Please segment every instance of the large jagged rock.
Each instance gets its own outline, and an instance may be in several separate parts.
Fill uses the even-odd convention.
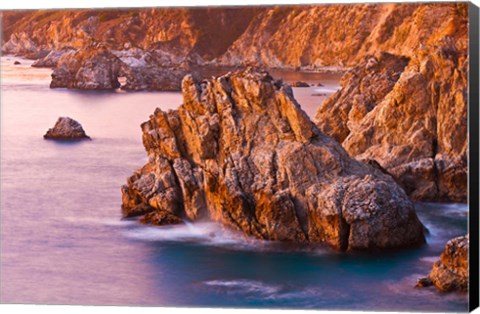
[[[44,139],[65,140],[72,140],[91,139],[86,134],[83,128],[80,123],[68,117],[60,117],[53,128],[50,128],[44,136]]]
[[[424,242],[423,227],[416,215],[411,201],[391,177],[374,168],[352,159],[337,142],[321,133],[302,110],[293,97],[291,88],[280,81],[276,81],[266,72],[251,68],[199,83],[189,75],[183,80],[182,87],[184,102],[177,110],[166,112],[157,109],[147,122],[142,124],[143,142],[149,157],[149,162],[133,174],[122,189],[123,213],[127,216],[166,211],[188,221],[209,219],[262,239],[311,243],[325,243],[339,250],[394,248],[418,245]]]
[[[427,277],[419,279],[417,286],[422,287],[434,285],[436,287],[440,290],[445,292],[456,291],[467,291],[469,282],[469,265],[468,261],[469,247],[469,235],[467,235],[455,238],[447,242],[444,250],[441,255],[439,260],[433,264],[432,272]]]
[[[466,202],[467,192],[467,137],[468,47],[467,24],[463,18],[454,19],[450,16],[436,35],[424,44],[419,44],[415,56],[409,60],[403,57],[383,53],[375,56],[369,56],[342,79],[342,89],[321,104],[316,116],[316,123],[321,130],[337,139],[350,154],[360,160],[375,160],[399,182],[413,199],[428,201],[447,201]]]

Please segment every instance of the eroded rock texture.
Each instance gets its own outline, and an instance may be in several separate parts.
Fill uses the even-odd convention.
[[[60,117],[53,128],[50,128],[44,136],[45,139],[64,140],[72,140],[91,139],[86,134],[83,128],[79,122],[68,117]]]
[[[469,235],[467,235],[455,238],[448,242],[438,261],[434,263],[431,273],[425,278],[420,278],[417,286],[422,287],[433,285],[442,291],[448,292],[453,291],[468,291],[469,275],[468,255],[469,249]]]
[[[51,88],[67,87],[68,88],[102,90],[107,90],[121,88],[127,90],[162,90],[167,91],[180,90],[182,77],[187,73],[187,66],[181,66],[171,67],[159,65],[158,60],[148,52],[138,49],[131,49],[120,52],[111,50],[101,44],[94,44],[87,48],[72,52],[73,51],[62,53],[56,62],[57,64],[52,74]],[[46,59],[42,59],[42,64],[51,62],[55,62],[55,57],[49,58],[52,53]],[[119,82],[119,78],[125,78],[124,86]]]
[[[103,47],[89,49],[84,51],[78,51],[72,55],[64,55],[58,60],[58,64],[52,74],[51,88],[59,88],[64,87],[71,88],[100,90],[113,89],[120,87],[118,80],[118,74],[120,70],[121,64],[120,60],[107,49]]]
[[[416,215],[411,201],[391,177],[374,168],[352,159],[336,141],[320,132],[296,102],[289,86],[275,80],[266,72],[251,68],[241,72],[232,73],[210,80],[197,82],[189,75],[183,80],[182,87],[184,102],[177,110],[164,112],[159,109],[142,125],[144,145],[149,157],[149,162],[133,174],[122,189],[124,216],[168,212],[188,221],[210,219],[258,238],[273,240],[324,243],[341,250],[391,248],[417,245],[424,242],[423,227]]]
[[[324,132],[339,141],[350,154],[360,160],[374,160],[397,180],[411,197],[417,200],[466,202],[467,190],[467,101],[468,40],[466,19],[454,14],[447,15],[448,11],[428,11],[415,15],[417,22],[425,24],[428,18],[439,18],[431,14],[437,12],[446,18],[441,21],[441,27],[415,49],[412,57],[382,53],[366,57],[364,61],[345,75],[341,82],[342,88],[323,103],[318,110],[316,117],[317,126]]]
[[[77,50],[71,47],[65,47],[59,50],[54,50],[44,57],[36,60],[36,61],[32,63],[31,67],[39,67],[54,68],[57,66],[60,59],[61,58],[66,55],[73,55],[76,51]]]

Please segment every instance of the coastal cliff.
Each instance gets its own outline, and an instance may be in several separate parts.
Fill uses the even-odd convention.
[[[314,243],[325,243],[339,250],[376,249],[414,246],[424,242],[423,227],[416,215],[413,205],[405,193],[391,177],[374,168],[352,159],[340,145],[330,137],[323,135],[302,110],[294,98],[290,87],[274,79],[266,72],[253,68],[198,82],[188,75],[183,81],[182,88],[184,103],[176,110],[165,112],[157,109],[148,122],[142,123],[143,142],[150,161],[133,174],[122,189],[124,216],[146,215],[144,221],[162,225],[165,219],[177,222],[172,216],[189,221],[212,220],[261,239]]]
[[[424,43],[441,30],[445,21],[467,15],[468,5],[463,3],[431,3],[427,4],[344,4],[307,6],[265,6],[237,8],[169,8],[110,10],[51,10],[2,12],[3,30],[2,52],[38,58],[53,50],[59,50],[68,46],[77,49],[85,48],[93,42],[106,44],[111,50],[121,50],[136,47],[146,50],[160,51],[173,65],[188,60],[197,65],[214,65],[237,66],[245,64],[252,64],[269,68],[288,68],[321,69],[326,66],[341,67],[355,66],[368,55],[381,51],[412,57],[419,45]]]
[[[446,11],[437,7],[422,7],[413,17],[414,26],[406,36],[415,40],[415,34],[426,33],[422,25],[433,20],[440,24],[436,32],[428,33],[429,37],[410,53],[400,54],[378,53],[367,57],[342,78],[341,89],[321,104],[316,115],[316,124],[323,132],[332,136],[353,156],[360,160],[376,162],[402,185],[411,197],[418,200],[466,202],[467,192],[467,153],[468,31],[467,17],[460,11],[455,11],[453,7]]]

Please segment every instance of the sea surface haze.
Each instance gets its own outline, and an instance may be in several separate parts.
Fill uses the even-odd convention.
[[[440,294],[434,288],[414,289],[417,278],[426,275],[449,239],[466,233],[468,209],[465,204],[416,204],[418,215],[429,230],[428,244],[419,249],[371,254],[363,253],[338,253],[322,247],[294,248],[275,243],[250,239],[212,223],[186,224],[181,226],[149,227],[132,220],[121,220],[121,187],[131,173],[148,161],[142,144],[140,124],[158,107],[164,110],[176,108],[182,101],[180,92],[92,92],[49,88],[50,69],[30,68],[31,61],[4,55],[1,60],[1,281],[0,299],[2,303],[235,307],[407,311],[467,311],[467,296],[463,294]],[[314,85],[321,81],[324,87],[294,88],[295,97],[309,115],[313,116],[322,98],[313,94],[330,94],[338,88],[338,77],[318,74],[275,72],[274,76],[307,81]],[[68,116],[80,122],[92,140],[73,143],[61,143],[43,140],[43,135],[55,122],[59,116]],[[20,60],[22,65],[14,66],[14,60]]]

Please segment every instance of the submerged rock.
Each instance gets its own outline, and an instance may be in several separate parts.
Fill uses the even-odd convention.
[[[57,121],[54,127],[48,130],[46,134],[44,135],[44,139],[69,140],[91,139],[87,136],[80,123],[68,117],[60,117]]]
[[[290,87],[272,78],[267,72],[251,68],[197,83],[190,75],[181,82],[184,102],[177,110],[166,112],[157,109],[147,122],[142,124],[143,142],[149,157],[149,162],[133,174],[122,189],[122,207],[125,216],[136,214],[168,212],[182,219],[192,221],[207,219],[215,221],[261,239],[313,243],[325,243],[339,250],[394,248],[424,244],[423,226],[416,216],[412,202],[390,176],[351,158],[337,142],[321,133],[302,110],[294,98]]]
[[[293,87],[309,87],[311,86],[307,83],[302,81],[296,81],[290,84]]]
[[[140,221],[141,222],[147,224],[157,225],[155,226],[170,225],[181,224],[184,222],[179,217],[167,211],[154,211],[144,215]]]
[[[15,65],[20,65],[21,63],[19,61],[15,61],[14,64]]]
[[[458,291],[468,291],[469,275],[468,255],[469,251],[469,235],[467,235],[455,238],[447,242],[445,248],[438,261],[434,263],[431,273],[426,278],[420,278],[417,284],[418,287],[424,287],[433,285],[443,292]]]

